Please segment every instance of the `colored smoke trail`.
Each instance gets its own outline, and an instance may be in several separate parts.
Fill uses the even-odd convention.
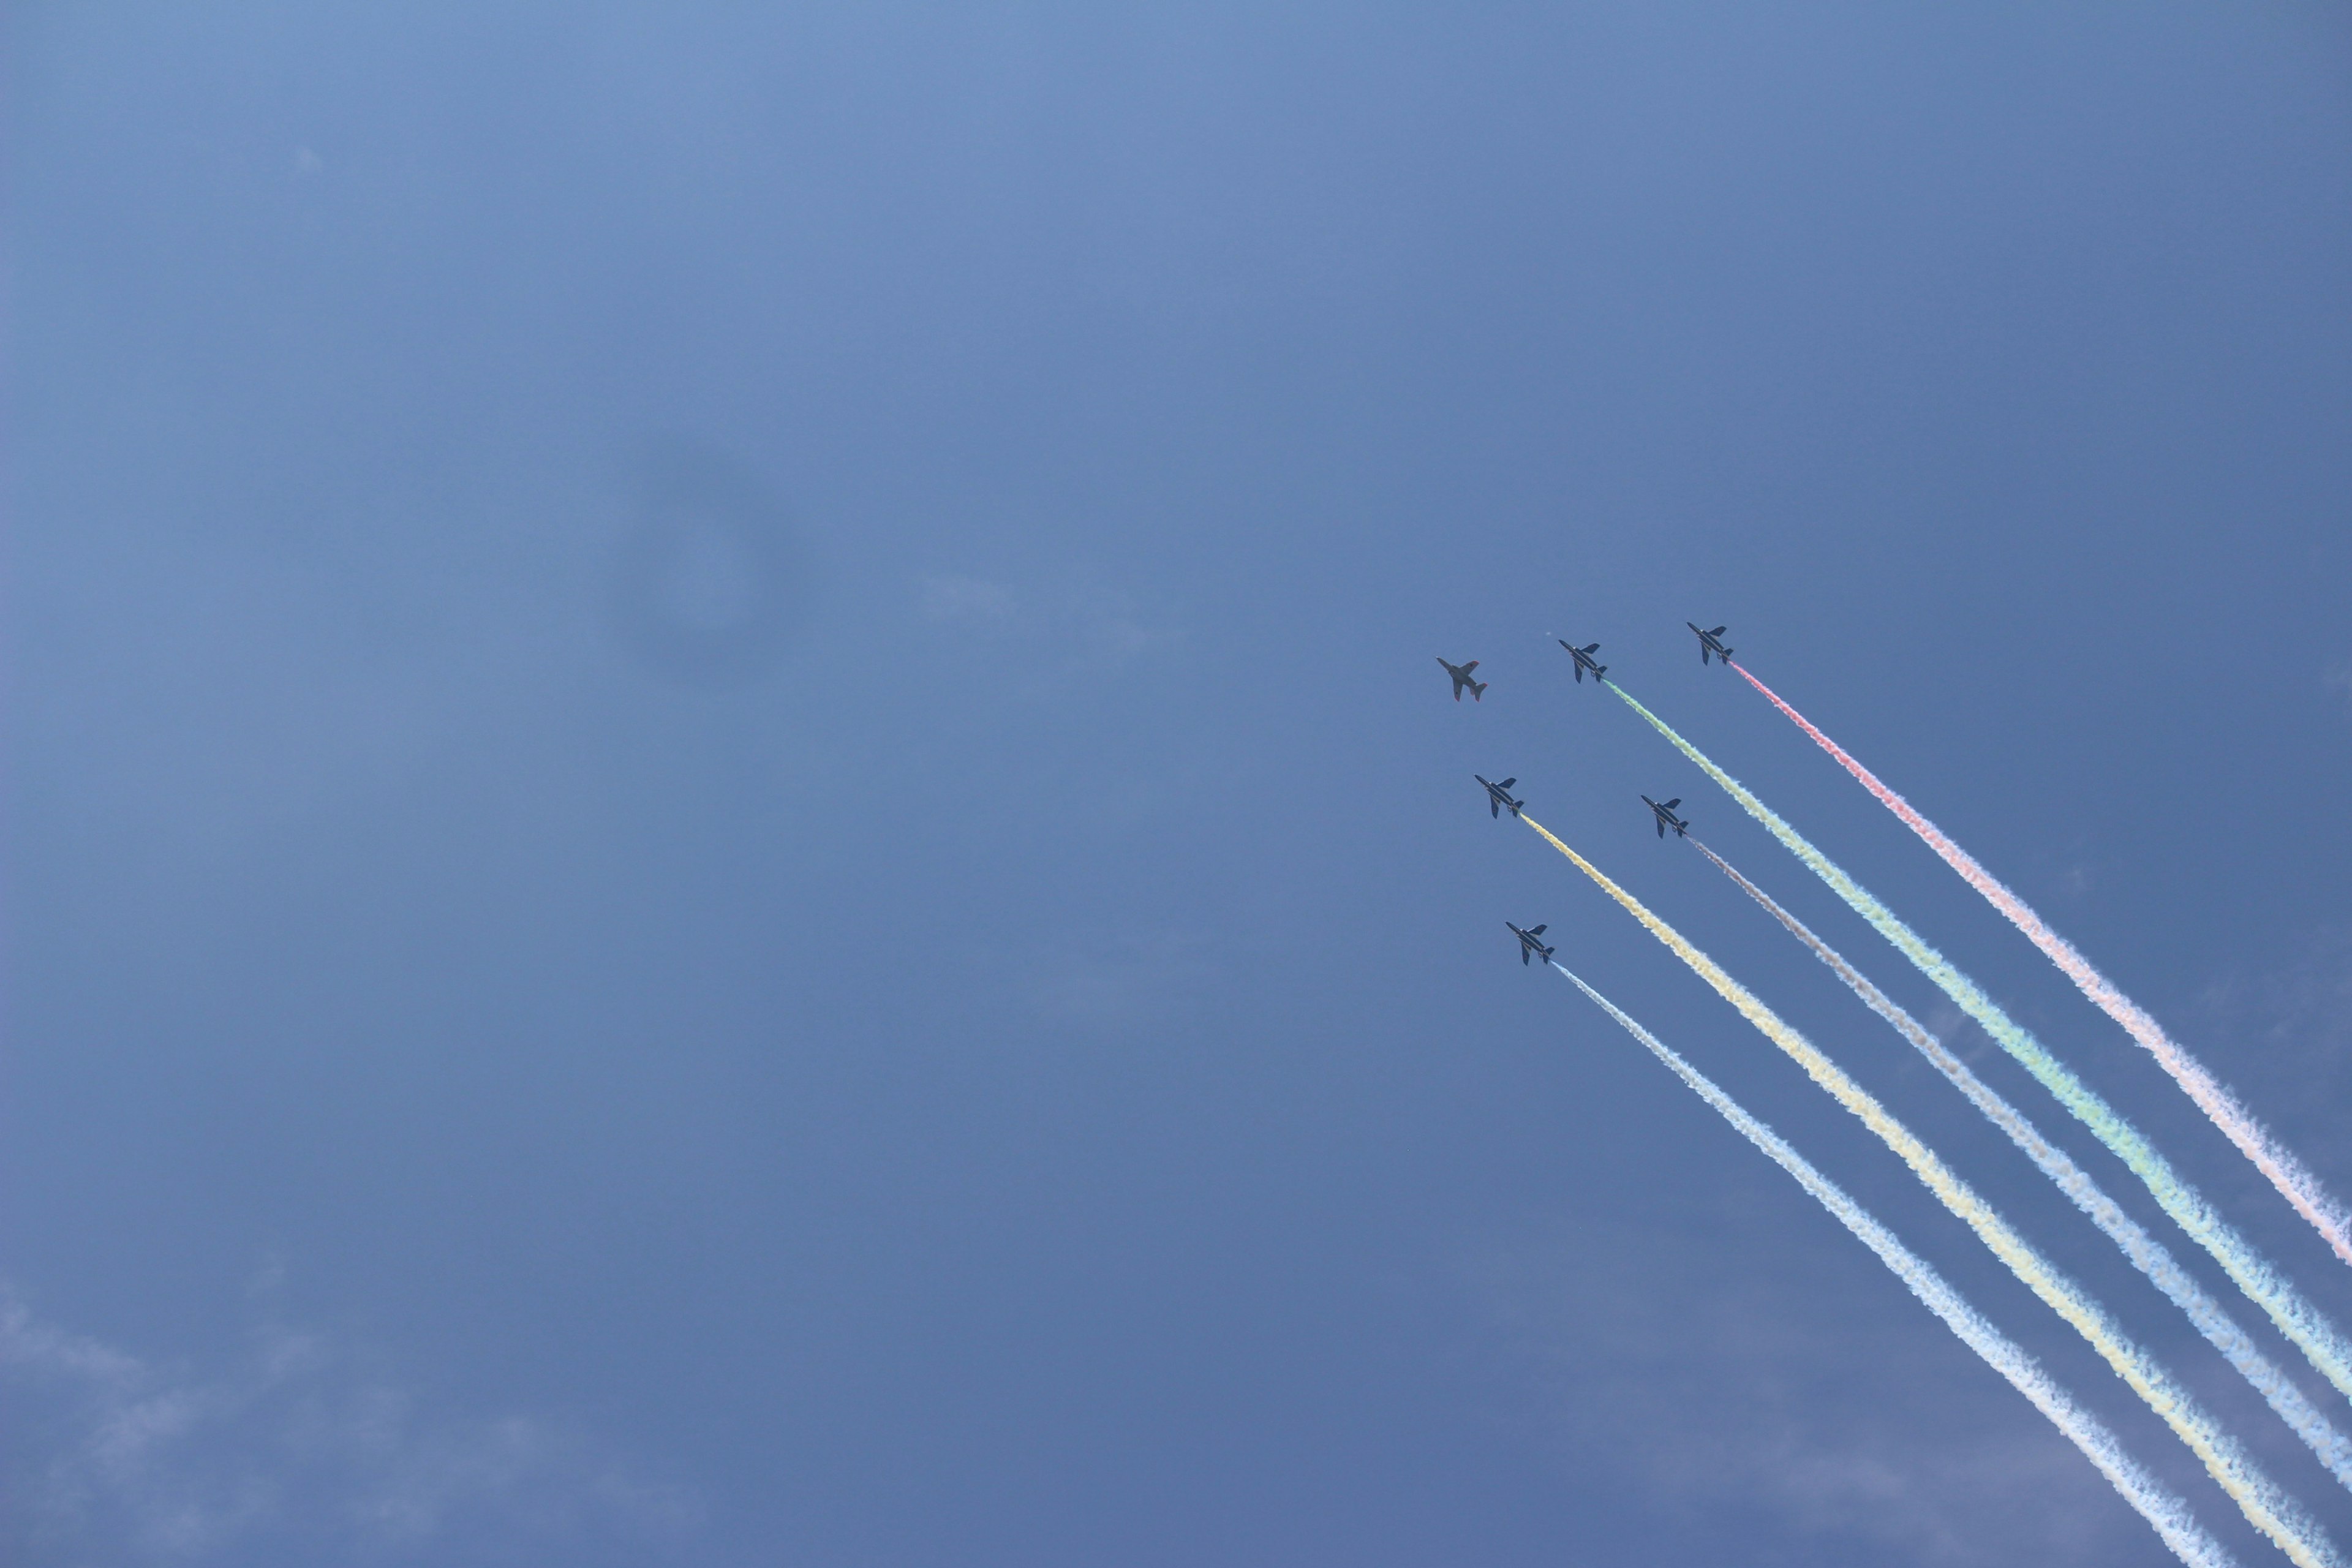
[[[2210,1205],[2133,1126],[2005,1013],[1973,982],[1744,786],[1614,683],[1609,688],[1707,774],[1888,940],[2041,1083],[2144,1184],[2170,1217],[2219,1262],[2231,1278],[2339,1392],[2352,1397],[2352,1345]]]
[[[2347,1440],[2258,1349],[2249,1336],[2155,1238],[2137,1224],[2064,1152],[2048,1142],[2030,1121],[1832,947],[1709,847],[1693,837],[1694,846],[1832,970],[1860,999],[1916,1048],[2058,1186],[2195,1325],[2347,1489],[2352,1489],[2352,1440]]]
[[[1967,1224],[2022,1283],[2076,1330],[2189,1447],[2254,1525],[2302,1568],[2338,1564],[2341,1561],[2324,1534],[2162,1366],[2127,1337],[2082,1289],[2042,1258],[2002,1217],[1872,1096],[1700,950],[1524,812],[1519,817],[1592,879],[1893,1150],[1954,1215]]]
[[[1929,1310],[2060,1429],[2184,1562],[2195,1568],[2221,1568],[2233,1559],[2197,1524],[2186,1502],[2165,1489],[2127,1455],[2111,1431],[2073,1400],[2024,1350],[2001,1333],[1927,1263],[1770,1129],[1639,1024],[1554,960],[1557,969],[1801,1185],[1883,1261]]]
[[[2352,1264],[2352,1219],[2310,1171],[2184,1048],[2169,1038],[2159,1024],[2109,981],[2029,906],[1926,817],[1744,668],[1732,665],[1754,688],[1827,752],[2022,932],[2096,1005],[2148,1050],[2196,1104],[2333,1247],[2340,1259]]]

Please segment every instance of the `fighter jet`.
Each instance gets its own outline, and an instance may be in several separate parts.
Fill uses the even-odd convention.
[[[1481,700],[1489,683],[1476,681],[1471,679],[1471,672],[1477,668],[1479,661],[1475,659],[1457,667],[1441,658],[1437,660],[1453,679],[1453,699],[1457,701],[1465,687],[1471,691],[1475,700]]]
[[[1518,816],[1525,801],[1512,798],[1507,791],[1516,784],[1516,778],[1507,778],[1498,784],[1485,780],[1482,776],[1474,773],[1474,778],[1486,789],[1490,796],[1490,816],[1499,818],[1500,811],[1506,807],[1511,810],[1515,817]]]
[[[1540,956],[1549,963],[1556,949],[1542,943],[1539,939],[1548,928],[1544,923],[1524,931],[1511,922],[1506,921],[1507,926],[1521,942],[1523,965],[1527,964],[1536,956]]]
[[[1575,679],[1580,683],[1584,674],[1590,669],[1598,683],[1604,676],[1606,667],[1596,662],[1591,656],[1597,652],[1601,645],[1596,642],[1580,648],[1569,644],[1563,639],[1558,639],[1561,647],[1571,654],[1575,661]]]
[[[1727,664],[1730,663],[1733,650],[1722,644],[1719,640],[1728,627],[1720,626],[1711,631],[1700,629],[1692,622],[1685,623],[1700,639],[1703,666],[1709,661],[1710,654]]]
[[[1670,826],[1678,837],[1686,836],[1687,821],[1675,816],[1675,809],[1681,805],[1679,796],[1663,804],[1653,801],[1645,795],[1640,795],[1655,815],[1658,837],[1662,838]]]

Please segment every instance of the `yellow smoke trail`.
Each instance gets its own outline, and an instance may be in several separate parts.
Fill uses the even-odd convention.
[[[2091,999],[2147,1048],[2211,1121],[2329,1243],[2341,1260],[2352,1264],[2352,1217],[2293,1152],[2285,1148],[2227,1088],[2025,902],[1933,823],[1745,668],[1732,664],[1742,677],[1825,750],[2021,931]]]
[[[1904,954],[2133,1172],[2173,1220],[2219,1262],[2231,1279],[2339,1392],[2352,1397],[2352,1349],[2332,1323],[2208,1204],[2200,1193],[2174,1169],[2142,1133],[1993,1002],[1988,994],[1751,792],[1612,681],[1603,683],[1714,781]]]
[[[2352,1489],[2352,1442],[2332,1426],[2187,1270],[2062,1150],[2050,1142],[2032,1122],[1842,955],[1706,844],[1694,837],[1689,842],[1838,975],[1864,1005],[1891,1025],[2089,1217],[2239,1371],[2343,1485]]]
[[[1807,1040],[1687,940],[1524,812],[1520,817],[1629,912],[1895,1152],[1949,1210],[1961,1219],[2028,1288],[2075,1329],[2189,1447],[2251,1521],[2302,1568],[2333,1568],[2341,1562],[2331,1542],[2156,1361],[2127,1337],[2081,1288],[2049,1264],[2002,1218],[1904,1125]]]
[[[1790,1174],[1894,1272],[1945,1324],[2059,1427],[2185,1563],[2195,1568],[2223,1568],[2234,1560],[2200,1527],[2186,1503],[2159,1484],[2127,1454],[2113,1434],[2050,1377],[2027,1352],[2002,1334],[1924,1260],[1775,1132],[1633,1019],[1556,961],[1552,964],[1755,1145]]]

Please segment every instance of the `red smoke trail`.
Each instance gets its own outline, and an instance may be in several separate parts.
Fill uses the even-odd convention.
[[[2301,1161],[2273,1140],[2268,1131],[2151,1016],[2118,989],[2029,907],[1943,832],[1743,667],[1727,660],[1762,695],[1800,727],[2026,935],[2089,998],[2149,1051],[2214,1123],[2326,1238],[2342,1260],[2352,1265],[2352,1221]]]

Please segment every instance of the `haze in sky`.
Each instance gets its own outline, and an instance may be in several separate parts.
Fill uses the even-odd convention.
[[[2230,1281],[1990,1038],[1613,695],[1572,677],[1565,637],[1849,869],[2126,1114],[2320,1310],[2352,1325],[2352,1275],[2142,1049],[1737,673],[1698,660],[1692,619],[2012,887],[2241,1097],[2338,1197],[2352,1195],[2352,21],[2326,5],[1481,7],[40,5],[5,12],[5,752],[0,752],[0,1556],[23,1568],[530,1564],[2146,1564],[2163,1548],[2094,1468],[1791,1180],[1504,929],[1543,923],[1563,963],[1784,1137],[2020,1343],[2247,1565],[2278,1561],[2177,1439],[1867,1133],[1570,864],[1486,801],[1482,773],[1801,1029],[2114,1313],[2342,1543],[2352,1498],[2167,1301],[1920,1058],[1637,797],[1658,799],[2025,1110],[2217,1294]],[[2239,1311],[2314,1403],[2352,1415],[2249,1308]],[[1484,698],[1457,703],[1433,657],[1478,661]]]

